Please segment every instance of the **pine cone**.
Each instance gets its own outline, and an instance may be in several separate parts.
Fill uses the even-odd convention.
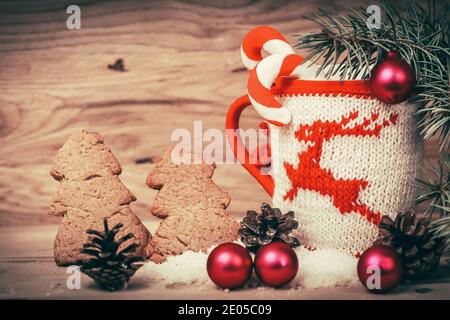
[[[374,243],[392,246],[403,258],[405,269],[405,280],[416,280],[425,278],[429,273],[434,271],[438,268],[440,259],[444,249],[444,247],[442,239],[433,239],[431,233],[427,230],[431,220],[427,218],[418,219],[416,223],[416,217],[414,212],[409,211],[404,213],[399,213],[394,221],[388,216],[383,216],[379,226],[381,238]]]
[[[264,202],[261,207],[261,215],[254,211],[247,211],[247,215],[243,218],[239,232],[242,241],[250,252],[256,252],[261,246],[275,241],[279,241],[287,243],[292,247],[297,247],[301,244],[298,239],[289,235],[293,229],[298,229],[298,222],[294,218],[294,212],[291,211],[283,215],[280,210],[276,208],[272,208]]]
[[[120,250],[119,249],[122,243],[134,237],[133,233],[129,233],[116,241],[115,239],[116,235],[123,226],[120,222],[111,229],[108,226],[106,217],[104,220],[104,232],[89,229],[87,232],[90,236],[90,242],[83,245],[82,253],[93,256],[93,258],[87,261],[78,261],[77,264],[80,265],[80,270],[93,279],[103,290],[114,291],[125,288],[129,280],[142,265],[146,257],[140,256],[131,256],[135,251],[138,245],[134,243]]]

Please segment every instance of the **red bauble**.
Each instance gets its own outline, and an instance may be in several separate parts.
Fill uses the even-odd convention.
[[[400,54],[394,51],[388,52],[387,57],[372,70],[371,76],[369,81],[372,91],[377,98],[383,102],[390,104],[394,104],[399,103],[407,99],[411,94],[413,90],[415,82],[414,72],[407,62],[401,59]]]
[[[361,282],[370,292],[377,293],[384,293],[390,291],[400,283],[402,279],[404,270],[403,262],[401,256],[391,247],[384,245],[374,245],[364,252],[359,259],[357,267],[358,276]]]
[[[272,242],[260,248],[255,257],[255,271],[260,280],[264,283],[270,286],[277,287],[283,286],[292,280],[296,275],[298,271],[298,261],[297,256],[293,249],[288,244],[281,242]]]
[[[228,289],[233,289],[241,287],[247,282],[251,275],[252,271],[252,260],[247,250],[243,247],[234,243],[225,243],[216,247],[209,255],[207,262],[207,271],[210,278],[214,283],[220,287]]]

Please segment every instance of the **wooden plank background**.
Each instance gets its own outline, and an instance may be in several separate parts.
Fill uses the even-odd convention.
[[[123,166],[122,180],[139,199],[131,207],[140,217],[150,218],[148,211],[156,192],[145,188],[146,174],[170,142],[170,135],[173,129],[182,127],[192,129],[194,120],[202,120],[204,128],[223,128],[226,111],[230,103],[245,92],[246,73],[240,60],[239,50],[241,38],[251,28],[259,24],[271,24],[288,36],[291,43],[296,40],[292,35],[313,30],[314,25],[300,17],[320,8],[342,10],[363,5],[361,1],[210,1],[77,1],[81,8],[82,29],[69,31],[66,27],[66,8],[72,1],[0,1],[0,226],[52,222],[57,223],[59,219],[47,216],[49,204],[57,186],[48,173],[56,152],[71,133],[81,128],[100,132]],[[232,202],[228,210],[238,213],[257,208],[261,202],[270,199],[240,165],[222,165],[216,170],[215,181],[232,195]],[[128,72],[109,71],[106,66],[118,58],[124,58]],[[245,113],[247,127],[256,125],[260,118],[250,111]],[[426,157],[435,158],[437,154],[435,142],[426,144]]]

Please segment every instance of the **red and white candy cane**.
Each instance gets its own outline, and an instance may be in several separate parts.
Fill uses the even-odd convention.
[[[260,26],[251,30],[244,38],[241,48],[241,55],[244,65],[248,68],[250,73],[247,85],[248,95],[251,102],[257,112],[265,119],[274,125],[281,126],[288,124],[291,119],[291,115],[290,111],[274,98],[271,92],[272,85],[278,77],[298,75],[297,67],[303,62],[303,58],[295,53],[283,35],[271,27],[267,26]],[[263,59],[261,52],[263,50],[267,51],[270,55]]]

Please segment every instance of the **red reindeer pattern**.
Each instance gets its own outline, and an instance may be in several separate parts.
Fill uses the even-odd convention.
[[[299,162],[297,169],[289,162],[284,162],[284,166],[288,177],[293,187],[284,195],[284,200],[288,200],[292,201],[297,195],[299,189],[305,189],[315,191],[324,196],[330,196],[335,207],[343,214],[353,212],[358,212],[376,225],[381,220],[381,213],[370,210],[365,204],[358,202],[359,192],[368,186],[368,181],[363,179],[336,179],[329,169],[325,169],[320,166],[320,162],[324,141],[330,141],[333,137],[343,136],[379,137],[381,130],[390,125],[395,125],[399,114],[391,114],[388,119],[381,121],[377,121],[379,117],[379,113],[372,113],[370,118],[364,118],[362,123],[349,126],[350,122],[358,119],[358,112],[351,112],[348,117],[343,116],[340,121],[327,121],[317,120],[311,125],[300,125],[295,135],[298,140],[307,143],[308,149],[298,154]],[[368,127],[373,124],[372,128]]]

